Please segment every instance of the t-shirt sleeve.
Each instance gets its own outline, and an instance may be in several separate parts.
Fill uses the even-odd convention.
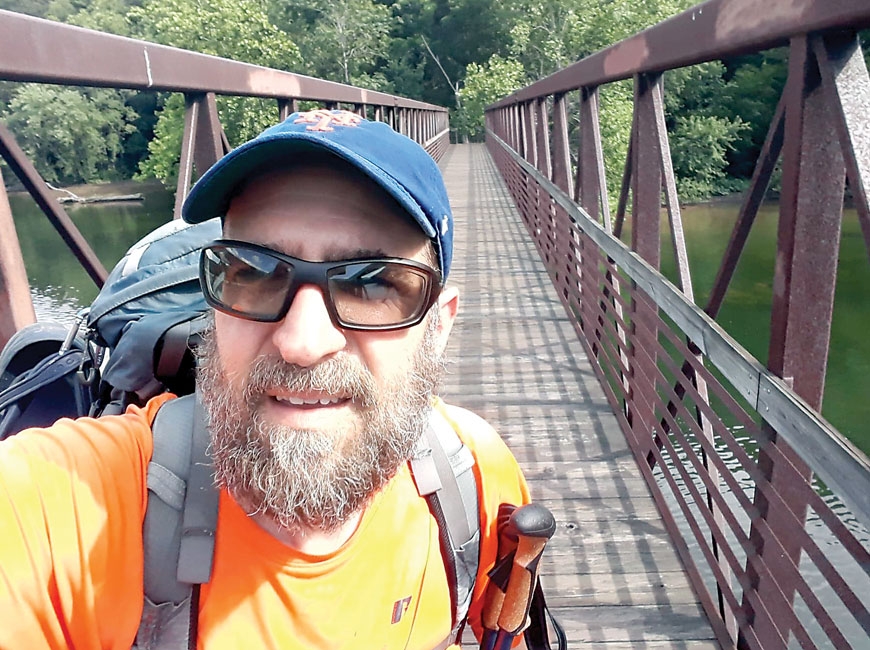
[[[161,399],[141,409],[131,407],[126,414],[101,418],[63,419],[46,429],[29,429],[0,443],[0,648],[129,648],[138,627],[142,604],[142,522],[147,501],[145,474],[152,450],[150,422]]]
[[[472,412],[458,407],[441,404],[440,408],[473,453],[476,463],[476,477],[480,494],[480,509],[481,531],[480,562],[471,605],[469,610],[468,621],[479,641],[482,634],[481,614],[483,605],[483,598],[488,580],[487,573],[495,564],[498,548],[498,510],[504,506],[518,506],[531,502],[528,487],[516,459],[498,434],[487,422]]]

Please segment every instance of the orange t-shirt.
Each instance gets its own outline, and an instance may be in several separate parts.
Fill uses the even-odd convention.
[[[62,420],[48,429],[24,432],[0,444],[0,646],[4,650],[44,648],[130,648],[138,628],[143,598],[142,523],[147,502],[145,476],[152,449],[150,423],[164,396],[121,415],[98,419]],[[451,605],[437,527],[406,466],[374,498],[351,539],[331,556],[307,556],[283,545],[248,518],[225,492],[221,496],[212,580],[201,592],[198,647],[209,650],[237,648],[325,649],[353,648],[429,650],[444,641],[450,631]],[[526,484],[513,457],[490,426],[472,413],[438,402],[435,406],[449,419],[474,455],[481,500],[481,563],[469,619],[477,633],[486,572],[496,560],[496,513],[500,503],[523,504],[529,500]]]

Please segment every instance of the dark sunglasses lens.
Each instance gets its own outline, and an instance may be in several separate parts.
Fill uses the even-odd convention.
[[[292,269],[288,264],[262,251],[238,246],[217,245],[205,248],[201,260],[202,269],[203,289],[213,306],[224,311],[243,317],[266,321],[279,319],[291,283]]]
[[[426,307],[433,280],[425,271],[398,262],[380,261],[363,261],[339,265],[330,269],[328,276],[329,292],[338,317],[345,325],[381,327],[403,325],[419,318]]]

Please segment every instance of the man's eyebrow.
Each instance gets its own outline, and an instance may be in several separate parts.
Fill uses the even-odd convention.
[[[357,259],[373,258],[396,257],[393,255],[389,255],[382,249],[366,249],[361,248],[349,251],[344,251],[333,253],[327,253],[324,257],[324,261],[359,260]]]
[[[358,248],[349,250],[329,250],[322,256],[322,261],[332,262],[373,258],[397,257],[394,255],[389,255],[382,249],[376,249]],[[253,241],[251,242],[281,253],[302,259],[307,259],[298,253],[299,251],[288,250],[286,247],[274,242],[260,241]]]

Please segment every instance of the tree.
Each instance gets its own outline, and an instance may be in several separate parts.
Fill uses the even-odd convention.
[[[733,143],[746,125],[738,118],[733,120],[725,118],[688,113],[675,118],[675,127],[672,134],[672,159],[680,197],[687,201],[706,199],[713,195],[728,193],[736,188],[735,184],[726,182],[726,153],[733,148]]]
[[[727,62],[725,75],[727,82],[711,108],[710,114],[725,118],[739,116],[746,126],[735,138],[733,151],[728,154],[730,174],[742,178],[750,178],[762,147],[787,77],[787,53],[785,49],[780,49],[738,58]]]
[[[17,139],[19,144],[46,180],[53,183],[66,183],[89,182],[116,178],[115,164],[122,152],[122,140],[133,128],[130,123],[134,115],[114,91],[99,89],[80,90],[36,85],[26,85],[19,88],[5,111],[4,118]]]
[[[430,58],[427,62],[427,77],[432,86],[430,101],[447,107],[454,103],[454,92],[446,78],[451,79],[455,85],[461,86],[470,63],[485,64],[494,53],[506,58],[509,54],[510,28],[514,20],[514,3],[500,0],[433,0],[434,8],[429,15],[431,22],[423,31],[433,52],[437,55],[439,63]],[[444,67],[443,76],[438,67]]]
[[[127,15],[134,37],[176,47],[280,69],[294,69],[301,60],[298,48],[288,36],[271,23],[260,0],[213,0],[205,4],[187,2],[183,0],[147,0],[142,6],[131,8]],[[140,167],[140,176],[153,176],[169,184],[177,174],[184,120],[184,98],[177,97],[166,102],[159,113],[154,137],[149,144],[149,154]],[[241,142],[249,139],[278,119],[277,105],[263,100],[234,97],[220,97],[218,101],[218,113],[230,143]]]
[[[311,75],[360,86],[365,81],[370,88],[384,83],[384,77],[377,75],[377,63],[386,57],[389,51],[389,36],[393,18],[389,7],[367,0],[314,0],[301,4],[287,4],[282,11],[285,29],[298,43]]]
[[[484,108],[498,99],[509,94],[526,83],[525,71],[519,62],[503,58],[494,54],[484,65],[472,63],[467,67],[464,87],[460,90],[461,106],[453,120],[453,126],[462,134],[474,139],[479,139],[484,134]]]

